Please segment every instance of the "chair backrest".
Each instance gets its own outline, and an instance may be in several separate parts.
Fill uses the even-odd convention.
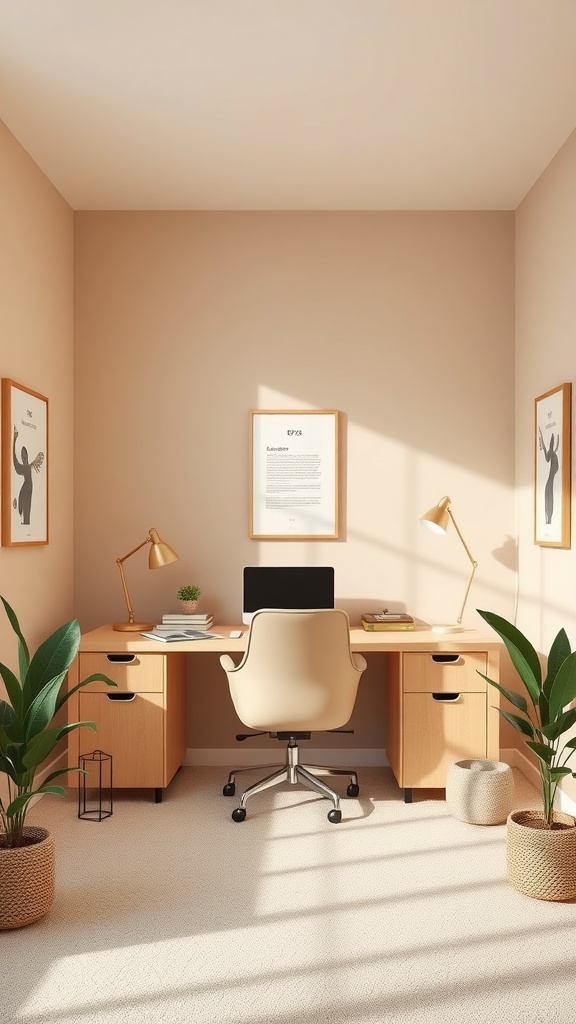
[[[350,649],[350,626],[348,616],[342,609],[302,610],[284,610],[264,609],[255,613],[250,626],[246,652],[241,662],[235,667],[230,656],[223,656],[221,661],[227,673],[231,695],[238,717],[246,726],[267,731],[294,731],[323,730],[341,727],[350,720],[365,660],[352,655]]]

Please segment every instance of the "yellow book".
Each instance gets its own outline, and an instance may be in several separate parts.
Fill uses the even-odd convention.
[[[414,620],[410,615],[402,613],[383,613],[379,614],[368,614],[362,615],[361,619],[362,627],[368,631],[381,631],[410,630],[414,628]]]

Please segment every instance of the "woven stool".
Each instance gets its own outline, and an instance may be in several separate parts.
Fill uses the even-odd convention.
[[[512,806],[514,790],[513,774],[509,765],[498,761],[479,759],[465,759],[449,765],[446,783],[446,801],[451,814],[458,819],[474,824],[493,825],[505,822]]]

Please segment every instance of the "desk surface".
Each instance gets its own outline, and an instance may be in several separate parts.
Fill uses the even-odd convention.
[[[139,633],[117,631],[110,625],[104,625],[81,636],[80,652],[103,652],[114,651],[142,653],[198,652],[230,653],[245,652],[249,627],[233,625],[214,625],[210,631],[222,635],[213,639],[169,643],[147,639]],[[497,637],[471,629],[466,629],[456,633],[439,634],[426,627],[416,627],[412,630],[377,631],[371,632],[351,627],[351,650],[358,652],[384,652],[437,651],[462,652],[478,650],[501,651],[502,645]],[[243,636],[239,639],[231,639],[228,634],[235,629],[243,629]]]

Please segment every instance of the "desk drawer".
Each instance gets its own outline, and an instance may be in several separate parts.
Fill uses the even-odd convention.
[[[431,653],[423,653],[415,652],[402,654],[403,692],[434,693],[451,693],[486,692],[486,683],[478,674],[478,670],[487,675],[487,656],[485,652]]]
[[[97,672],[105,674],[116,682],[120,691],[136,693],[162,693],[164,689],[165,656],[161,654],[117,654],[112,653],[83,653],[79,655],[80,680]],[[109,692],[112,690],[103,681],[93,681],[80,692]]]
[[[445,788],[448,767],[452,762],[465,758],[486,756],[487,716],[487,693],[461,693],[442,701],[442,694],[423,692],[404,695],[403,728],[406,739],[402,777],[402,784],[406,787]]]
[[[118,691],[108,688],[108,693],[89,693],[82,689],[79,694],[79,709],[81,720],[95,721],[98,733],[87,733],[80,742],[88,745],[88,749],[98,748],[112,754],[113,786],[117,788],[148,787],[157,788],[167,785],[164,768],[164,718],[163,695],[154,693],[148,694],[133,693],[126,700],[118,699]]]

